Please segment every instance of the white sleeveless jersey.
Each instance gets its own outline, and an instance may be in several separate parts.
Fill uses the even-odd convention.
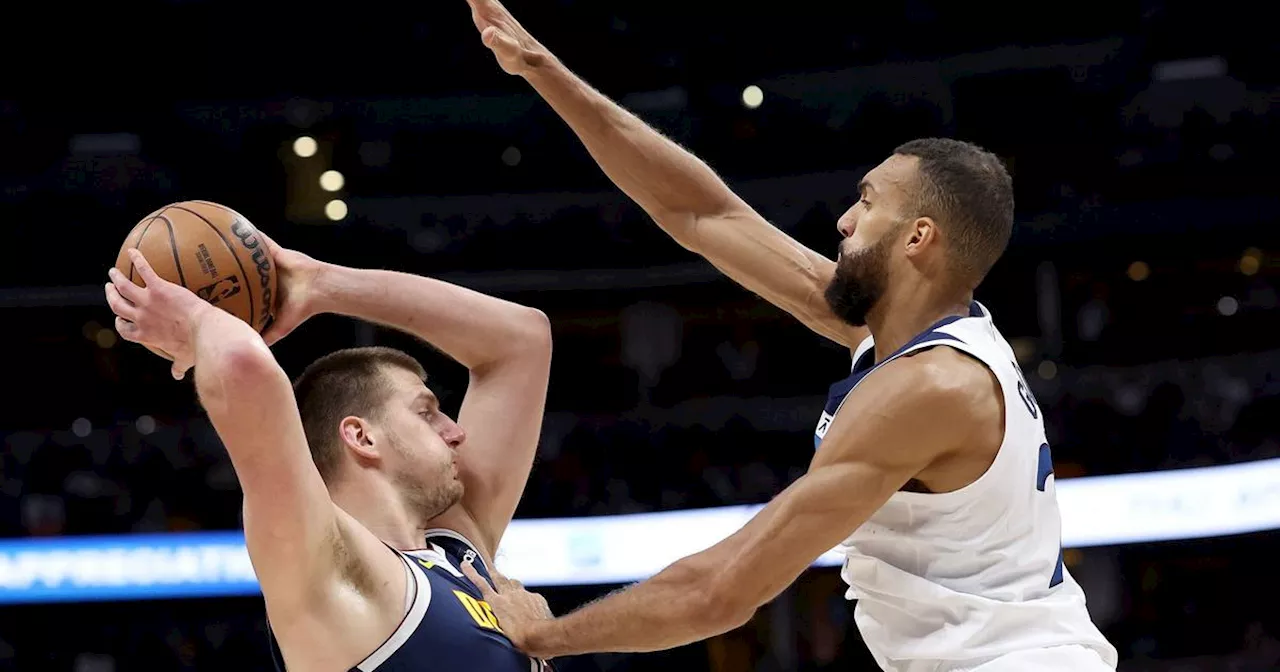
[[[944,319],[875,366],[872,340],[868,338],[855,350],[853,374],[834,386],[814,436],[817,447],[848,392],[887,361],[927,348],[945,346],[967,353],[994,371],[1004,394],[1005,434],[994,462],[982,477],[960,490],[938,494],[898,492],[838,547],[845,556],[841,577],[850,585],[846,597],[858,600],[854,616],[865,643],[882,668],[892,672],[930,672],[967,661],[981,660],[1020,650],[1075,644],[1093,649],[1114,669],[1118,654],[1090,619],[1082,590],[1063,565],[1060,541],[1061,526],[1048,444],[1040,410],[1021,373],[1013,351],[995,327],[986,308],[975,302],[968,316]]]

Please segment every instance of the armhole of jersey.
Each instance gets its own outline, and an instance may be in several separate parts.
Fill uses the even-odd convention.
[[[383,644],[352,670],[352,672],[373,672],[400,648],[416,630],[425,616],[431,600],[431,587],[429,579],[413,568],[410,559],[397,551],[397,556],[401,559],[406,573],[406,596],[413,595],[407,599],[408,605],[406,612],[400,624],[386,640]]]
[[[1002,439],[996,454],[988,468],[977,478],[961,488],[944,493],[927,493],[900,491],[893,496],[903,499],[917,499],[921,501],[940,502],[955,500],[962,500],[982,491],[988,484],[996,479],[995,475],[1005,458],[1009,429],[1009,411],[1005,408],[1002,424]],[[915,354],[921,351],[937,347],[948,347],[968,357],[986,369],[995,380],[1000,394],[1002,407],[1007,405],[1007,396],[1004,383],[995,369],[971,348],[969,344],[954,337],[926,341],[916,345],[899,354],[899,357]]]

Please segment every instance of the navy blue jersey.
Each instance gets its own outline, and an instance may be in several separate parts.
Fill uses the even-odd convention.
[[[383,644],[349,672],[423,672],[427,670],[483,670],[487,672],[551,672],[551,665],[529,657],[517,650],[501,630],[493,613],[479,591],[460,570],[461,563],[472,557],[474,569],[492,584],[488,568],[471,543],[455,532],[447,530],[430,530],[423,549],[399,552],[410,578],[407,613],[400,625]],[[272,635],[272,652],[278,672],[287,672]]]

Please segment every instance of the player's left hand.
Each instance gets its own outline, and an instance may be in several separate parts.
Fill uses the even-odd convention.
[[[289,334],[301,324],[318,313],[315,307],[316,281],[324,264],[307,255],[281,246],[259,230],[258,234],[265,243],[276,267],[278,275],[278,303],[274,319],[271,324],[261,335],[269,347]]]
[[[554,617],[545,599],[541,595],[527,591],[520,582],[507,578],[494,569],[490,570],[497,591],[474,569],[471,562],[462,562],[461,570],[481,592],[483,598],[498,619],[498,626],[516,647],[528,654],[536,656],[538,652],[529,650],[528,634],[541,622],[552,621]]]

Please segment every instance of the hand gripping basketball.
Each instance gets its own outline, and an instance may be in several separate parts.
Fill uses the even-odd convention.
[[[215,308],[184,287],[161,278],[137,249],[128,249],[128,255],[144,285],[137,285],[114,267],[108,271],[111,282],[106,284],[105,290],[108,303],[116,317],[115,328],[122,338],[159,350],[173,359],[172,376],[180,381],[194,362],[193,331],[195,320],[202,311]]]

